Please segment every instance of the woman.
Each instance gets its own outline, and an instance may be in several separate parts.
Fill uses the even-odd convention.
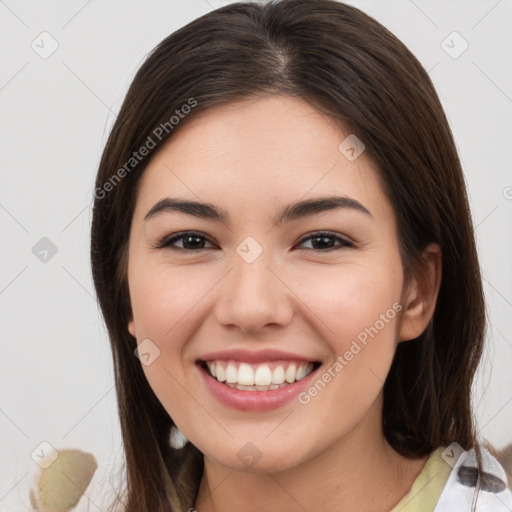
[[[346,511],[509,510],[512,500],[503,468],[478,442],[471,409],[471,384],[483,350],[485,315],[481,281],[462,169],[445,115],[427,73],[411,53],[384,27],[357,9],[331,0],[286,0],[261,4],[233,4],[209,13],[170,35],[151,53],[133,80],[103,153],[96,181],[91,254],[95,285],[112,344],[127,472],[125,511],[335,510]]]

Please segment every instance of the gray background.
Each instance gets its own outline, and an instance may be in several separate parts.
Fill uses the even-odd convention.
[[[0,0],[1,187],[0,191],[1,255],[0,279],[1,335],[1,381],[0,512],[29,510],[28,486],[38,467],[30,456],[44,440],[58,450],[72,447],[93,453],[100,467],[77,510],[104,510],[104,503],[111,498],[110,483],[122,457],[110,349],[94,295],[88,260],[90,218],[94,178],[102,148],[131,79],[146,54],[169,33],[209,10],[230,2],[208,0],[166,1],[86,1],[48,2]],[[385,25],[407,45],[430,73],[447,113],[465,169],[482,266],[489,313],[488,343],[474,390],[475,412],[481,434],[500,447],[512,442],[512,179],[511,167],[512,103],[512,0],[472,1],[376,1],[350,1]],[[59,47],[48,56],[53,44]]]

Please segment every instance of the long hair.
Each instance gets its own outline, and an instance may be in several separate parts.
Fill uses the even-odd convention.
[[[235,3],[203,15],[168,36],[148,56],[134,78],[106,143],[97,174],[91,234],[91,261],[95,287],[111,343],[126,466],[125,510],[132,512],[183,512],[193,505],[203,470],[203,454],[190,442],[181,451],[169,447],[169,432],[173,422],[148,384],[135,353],[136,339],[127,332],[130,305],[127,281],[128,241],[138,182],[150,160],[174,133],[195,115],[211,107],[263,94],[278,94],[298,97],[349,128],[365,145],[365,154],[372,160],[396,214],[404,276],[413,276],[421,266],[421,252],[431,242],[439,243],[442,253],[442,279],[434,315],[426,331],[417,339],[399,344],[384,387],[383,432],[390,445],[401,455],[414,459],[455,441],[466,450],[475,448],[481,474],[481,457],[471,405],[471,385],[483,351],[485,324],[483,291],[468,200],[461,165],[447,119],[429,75],[409,50],[386,28],[356,8],[331,0],[275,0],[264,3]],[[141,146],[151,147],[147,156],[139,159]]]

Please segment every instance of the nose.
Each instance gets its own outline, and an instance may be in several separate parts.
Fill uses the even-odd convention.
[[[215,310],[217,321],[226,328],[235,326],[245,333],[256,333],[268,325],[283,326],[289,323],[293,315],[292,295],[285,283],[286,279],[266,255],[265,251],[254,261],[250,264],[236,253],[233,259],[233,266],[223,280],[222,285],[218,291],[218,299],[216,303]]]

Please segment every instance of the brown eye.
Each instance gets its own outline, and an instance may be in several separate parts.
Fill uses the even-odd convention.
[[[196,251],[207,248],[212,248],[210,247],[205,247],[205,243],[210,245],[211,243],[204,234],[196,232],[184,232],[182,233],[173,235],[165,238],[156,245],[156,248],[165,248],[189,251]],[[178,245],[174,244],[178,243]]]
[[[319,232],[311,235],[301,240],[300,244],[303,244],[305,242],[311,241],[311,247],[306,249],[318,250],[316,251],[326,252],[332,250],[340,249],[344,247],[353,247],[354,244],[341,236],[334,233],[328,232]],[[337,241],[339,245],[335,245]]]

